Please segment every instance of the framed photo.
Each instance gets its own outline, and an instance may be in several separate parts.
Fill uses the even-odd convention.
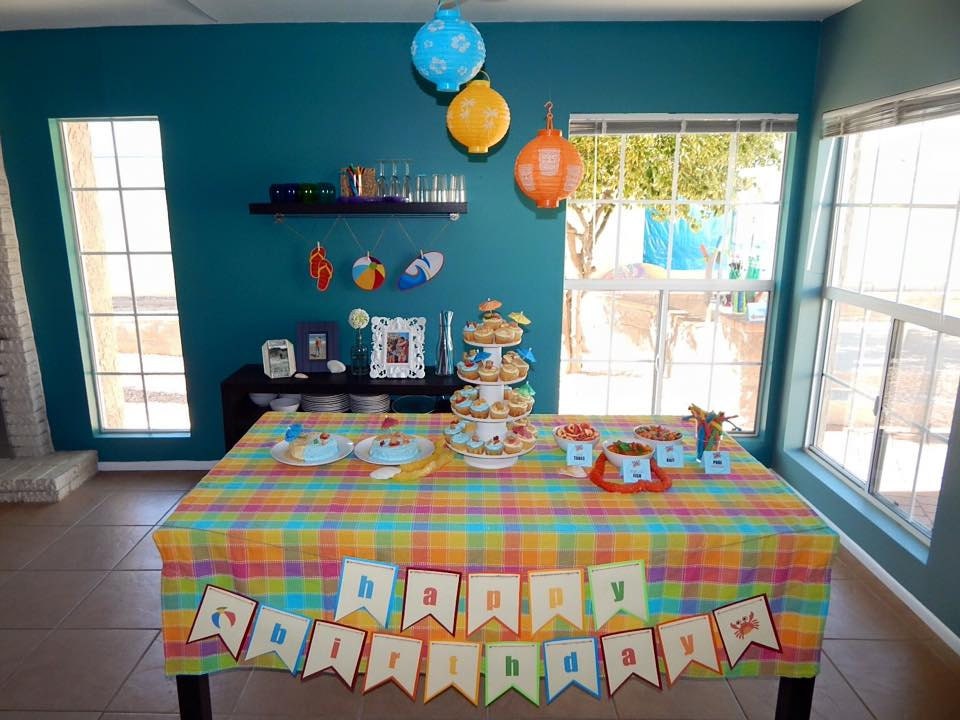
[[[389,318],[383,317],[372,317],[370,324],[373,336],[370,374],[371,378],[425,378],[424,351],[425,317],[406,318],[400,317]]]
[[[264,373],[271,378],[289,378],[297,372],[297,365],[293,345],[289,340],[281,339],[279,340],[267,340],[262,346],[262,359]]]
[[[302,372],[329,372],[328,362],[332,360],[339,360],[338,335],[338,325],[334,322],[314,322],[310,323],[299,323],[297,333],[297,364]]]

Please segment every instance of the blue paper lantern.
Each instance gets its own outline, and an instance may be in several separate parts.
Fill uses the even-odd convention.
[[[438,6],[434,18],[419,29],[411,45],[411,53],[414,65],[422,76],[436,85],[439,91],[455,92],[478,73],[485,61],[485,45],[479,32],[473,24],[461,18],[459,7],[446,9]]]

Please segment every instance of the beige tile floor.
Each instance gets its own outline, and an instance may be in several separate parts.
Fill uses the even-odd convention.
[[[159,624],[159,559],[149,535],[202,473],[102,473],[59,504],[48,506],[0,506],[0,720],[151,720],[176,717],[177,703],[174,683],[163,676]],[[302,684],[283,673],[240,670],[211,677],[214,712],[218,720],[277,720],[297,718],[411,718],[468,720],[472,718],[643,718],[669,720],[772,718],[777,688],[776,679],[682,680],[670,691],[659,692],[633,679],[612,698],[594,699],[572,688],[547,707],[536,708],[512,692],[487,708],[475,708],[450,690],[427,705],[411,703],[397,688],[388,685],[365,695],[347,691],[337,680],[323,676]],[[816,685],[814,716],[823,720],[874,718],[960,718],[960,660],[853,558],[844,552],[835,563],[831,609],[827,625],[822,670]]]

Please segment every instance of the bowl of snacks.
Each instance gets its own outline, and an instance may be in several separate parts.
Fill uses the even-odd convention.
[[[654,451],[653,447],[647,444],[632,440],[610,440],[603,443],[603,451],[608,461],[620,469],[625,459],[631,457],[651,457]]]
[[[566,451],[569,444],[583,442],[595,445],[600,439],[600,433],[586,421],[581,423],[572,423],[555,427],[553,432],[553,436],[560,449]]]
[[[678,431],[672,430],[661,425],[640,425],[634,428],[634,434],[638,440],[644,443],[655,445],[666,445],[675,443],[681,441],[682,437],[682,433]]]

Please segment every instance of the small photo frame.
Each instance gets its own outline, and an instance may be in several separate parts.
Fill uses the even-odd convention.
[[[292,377],[297,371],[297,364],[293,345],[289,340],[283,339],[267,340],[262,346],[262,359],[264,373],[272,379]]]
[[[424,353],[425,318],[421,317],[406,318],[400,317],[389,318],[383,317],[372,317],[371,324],[373,339],[370,374],[371,378],[425,378]]]
[[[297,363],[301,371],[317,373],[329,372],[328,362],[332,360],[339,360],[338,333],[338,326],[336,322],[328,322],[302,322],[297,325]]]

